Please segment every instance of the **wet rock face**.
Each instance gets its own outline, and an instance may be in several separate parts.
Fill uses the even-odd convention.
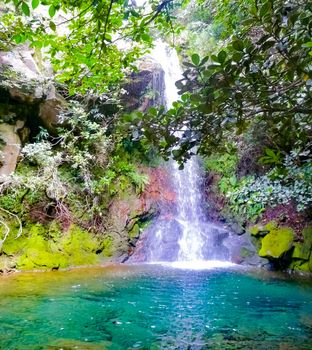
[[[160,207],[165,211],[160,218],[164,228],[169,221],[172,233],[164,238],[165,242],[159,242],[158,246],[165,245],[169,247],[165,251],[161,251],[157,248],[152,250],[165,260],[169,259],[174,260],[178,251],[177,241],[181,233],[179,226],[173,219],[172,213],[175,208],[175,202],[176,198],[171,186],[168,170],[160,167],[158,168],[146,168],[142,169],[149,178],[149,182],[144,191],[138,198],[135,194],[128,195],[123,199],[118,199],[112,203],[109,212],[110,222],[108,232],[114,232],[114,239],[118,245],[117,250],[123,253],[123,260],[127,260],[130,255],[132,261],[146,261],[148,255],[153,253],[147,250],[150,245],[148,241],[154,235],[158,228],[163,229],[161,224],[156,226],[154,221],[149,227],[145,229],[146,226],[151,220],[160,215]]]
[[[123,103],[128,111],[139,110],[143,112],[152,106],[161,105],[165,105],[164,97],[162,92],[165,90],[164,76],[164,72],[161,66],[152,59],[148,57],[144,57],[139,65],[139,71],[136,73],[132,73],[127,84],[123,85],[126,92],[123,99]]]
[[[163,218],[152,224],[143,234],[134,252],[129,259],[128,262],[164,261],[174,261],[178,260],[179,246],[178,242],[182,235],[183,230],[180,224],[175,220],[167,218]],[[168,233],[168,235],[158,235],[157,232],[164,231],[165,229]]]

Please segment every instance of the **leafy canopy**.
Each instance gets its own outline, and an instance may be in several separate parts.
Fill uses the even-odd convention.
[[[189,157],[195,144],[200,153],[207,154],[226,147],[229,140],[246,132],[251,125],[256,129],[266,130],[266,146],[287,153],[295,147],[308,151],[311,146],[312,136],[311,126],[312,118],[312,48],[312,3],[303,0],[283,1],[262,0],[254,2],[238,3],[246,14],[245,19],[236,31],[223,45],[221,50],[211,52],[202,58],[197,54],[193,54],[190,61],[184,63],[185,69],[182,79],[176,83],[182,100],[175,103],[170,111],[151,109],[143,119],[136,119],[143,136],[159,145],[162,152],[168,156],[175,145],[180,147],[172,151],[174,158],[181,160]],[[176,130],[182,130],[182,137],[177,137]]]
[[[69,85],[70,94],[92,92],[100,93],[114,90],[127,71],[135,68],[134,62],[152,45],[152,32],[156,30],[167,34],[178,29],[171,24],[171,12],[173,8],[173,0],[165,0],[161,2],[150,0],[146,6],[136,6],[134,2],[127,0],[34,0],[30,1],[6,0],[7,6],[0,5],[0,25],[3,30],[0,36],[0,49],[11,49],[17,45],[26,43],[30,46],[45,53],[53,65],[57,80],[62,83]]]

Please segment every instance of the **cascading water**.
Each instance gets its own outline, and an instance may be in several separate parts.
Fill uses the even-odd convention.
[[[172,161],[170,165],[172,170],[174,189],[177,195],[177,211],[176,220],[181,225],[182,231],[182,235],[178,241],[180,249],[177,258],[180,261],[187,261],[202,260],[203,256],[202,249],[204,245],[204,241],[201,232],[203,232],[204,216],[200,205],[203,203],[199,188],[200,171],[196,159],[193,157],[185,166],[183,170],[179,170],[177,163]],[[182,78],[182,72],[176,51],[172,49],[166,44],[158,40],[152,53],[152,57],[161,65],[164,71],[165,89],[164,95],[166,103],[168,109],[172,106],[173,102],[179,99],[175,82]],[[168,232],[161,232],[161,234],[168,234]]]
[[[144,243],[144,260],[150,262],[172,262],[189,265],[190,263],[201,266],[208,260],[229,260],[228,252],[226,247],[222,246],[221,242],[228,234],[224,229],[207,221],[203,207],[205,203],[201,192],[202,178],[202,173],[199,165],[199,161],[196,157],[192,157],[185,165],[183,170],[180,170],[178,164],[173,161],[169,161],[170,174],[172,175],[173,189],[176,194],[176,207],[173,215],[161,215],[153,224]],[[164,71],[165,88],[164,95],[167,109],[171,107],[173,102],[179,99],[175,82],[183,76],[176,51],[172,49],[165,43],[157,40],[151,55],[154,60],[161,65]],[[142,259],[142,254],[135,255],[129,261],[138,261]]]

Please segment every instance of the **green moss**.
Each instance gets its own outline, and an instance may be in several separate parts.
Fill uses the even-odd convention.
[[[248,258],[252,256],[253,254],[254,253],[245,247],[242,247],[240,251],[240,256],[243,258]]]
[[[248,230],[249,233],[254,236],[258,236],[260,231],[261,231],[261,226],[257,225],[256,225],[249,227]]]
[[[69,254],[71,254],[79,251],[94,252],[98,249],[99,243],[97,239],[89,232],[82,229],[75,225],[71,225],[67,233],[61,238],[60,242],[60,246],[61,250]]]
[[[273,221],[268,222],[264,227],[263,230],[271,232],[270,231],[276,230],[278,226],[277,222],[273,220]]]
[[[101,245],[101,249],[102,251],[101,255],[104,257],[109,257],[113,256],[115,252],[115,248],[113,243],[113,239],[109,236],[107,236],[103,241]]]
[[[96,252],[99,248],[99,243],[97,239],[88,232],[80,228],[75,225],[72,225],[67,233],[62,237],[58,243],[58,247],[60,251],[64,252],[68,258],[71,265],[85,265],[94,264],[99,262],[99,258],[96,254]]]
[[[59,240],[62,236],[63,234],[62,229],[60,223],[54,220],[48,226],[47,234],[49,238],[51,238],[55,241]]]
[[[2,252],[8,255],[12,255],[19,251],[23,248],[23,237],[16,239],[17,236],[19,231],[19,225],[17,222],[13,221],[10,222],[6,221],[6,225],[7,225],[10,231],[9,234],[3,243],[1,251]],[[4,226],[0,226],[0,235],[1,239],[4,239],[5,231],[5,230]]]
[[[19,240],[16,240],[16,245],[20,250],[10,248],[12,252],[21,253],[17,260],[17,268],[22,270],[43,269],[51,269],[64,268],[69,266],[94,264],[99,262],[99,258],[96,254],[99,244],[97,239],[88,232],[74,225],[72,225],[66,234],[61,235],[59,224],[55,223],[49,227],[38,224],[30,226],[24,231],[27,236],[23,235],[20,239],[22,243],[18,244]],[[48,239],[48,237],[53,237],[53,239]]]
[[[59,251],[53,241],[48,241],[45,237],[47,233],[47,228],[40,224],[31,225],[28,229],[28,237],[23,237],[24,244],[23,251],[22,255],[18,258],[17,263],[17,268],[22,270],[41,269],[47,269],[60,268],[67,267],[69,264],[64,254]]]
[[[254,226],[250,228],[249,229],[250,234],[256,238],[258,239],[265,236],[266,235],[271,231],[266,230],[261,226],[256,225],[256,227]]]
[[[311,246],[307,244],[306,245],[304,241],[303,243],[295,243],[294,246],[294,250],[292,256],[292,258],[304,260],[309,260],[309,259],[311,252]]]
[[[131,238],[135,238],[139,237],[140,231],[140,227],[138,223],[137,222],[129,232],[129,237]]]
[[[40,269],[53,269],[64,268],[69,266],[69,261],[66,256],[61,253],[53,253],[45,250],[41,250],[30,248],[21,256],[20,256],[17,262],[17,268],[25,270]]]
[[[280,228],[273,230],[262,239],[262,245],[259,254],[262,258],[263,257],[270,259],[276,259],[280,258],[287,252],[291,249],[293,245],[294,235],[292,229],[285,227],[284,228]]]
[[[312,247],[312,226],[308,226],[310,227],[307,227],[303,230],[302,235],[304,239],[305,244],[310,246],[311,249]]]
[[[292,261],[291,265],[290,266],[291,269],[304,272],[312,272],[312,255],[310,255],[310,257],[309,261],[297,260]]]

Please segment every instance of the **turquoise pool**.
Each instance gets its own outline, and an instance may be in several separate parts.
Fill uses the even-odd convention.
[[[247,271],[233,268],[227,269],[192,270],[178,269],[156,265],[143,265],[139,266],[114,266],[107,268],[79,269],[65,272],[33,273],[22,273],[0,278],[0,349],[34,350],[39,349],[183,349],[262,349],[269,350],[312,349],[312,281],[291,279],[282,275]]]

